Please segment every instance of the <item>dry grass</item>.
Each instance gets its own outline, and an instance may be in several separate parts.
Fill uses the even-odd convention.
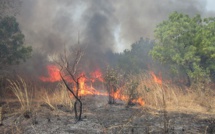
[[[52,91],[45,89],[41,90],[41,92],[37,94],[41,94],[39,95],[38,95],[41,100],[42,97],[42,100],[41,101],[49,106],[53,109],[56,109],[57,105],[62,105],[67,107],[71,109],[73,108],[74,100],[74,99],[70,94],[63,83],[59,83],[57,87],[57,88]]]
[[[9,82],[9,87],[17,98],[21,106],[21,110],[24,111],[31,111],[32,105],[33,94],[33,90],[29,85],[28,87],[25,81],[25,80],[20,77],[19,76],[17,80],[8,80]]]
[[[143,74],[135,77],[136,80],[138,78],[139,82],[138,91],[140,97],[141,95],[145,102],[145,106],[154,108],[158,110],[162,113],[162,120],[161,124],[163,125],[162,132],[166,133],[170,132],[173,127],[174,129],[174,124],[172,124],[172,123],[174,119],[170,118],[168,114],[172,111],[177,112],[186,112],[204,113],[215,114],[215,91],[212,89],[208,88],[204,88],[202,91],[202,87],[198,87],[194,89],[192,88],[180,87],[167,83],[164,82],[161,84],[156,83],[153,78],[149,75]]]
[[[167,132],[170,128],[170,121],[175,119],[169,119],[168,114],[169,111],[175,111],[179,112],[183,111],[200,112],[204,113],[206,112],[215,113],[215,100],[214,96],[215,94],[213,90],[207,89],[203,90],[197,89],[182,88],[169,84],[163,83],[162,85],[156,83],[150,75],[142,74],[138,76],[134,76],[133,80],[138,81],[139,85],[137,89],[138,93],[138,97],[142,97],[144,99],[146,107],[151,107],[155,108],[159,110],[163,113],[163,133]],[[20,103],[22,110],[31,110],[33,106],[32,101],[36,101],[41,104],[41,103],[46,104],[53,109],[57,109],[58,105],[62,105],[68,107],[69,109],[73,109],[74,99],[67,90],[63,83],[59,83],[56,88],[50,89],[45,89],[40,88],[35,91],[36,97],[35,95],[33,99],[33,89],[29,86],[26,83],[20,76],[16,81],[9,80],[10,88],[18,99]],[[14,129],[14,133],[21,133],[22,131],[21,127],[17,127]],[[126,127],[129,125],[127,124],[123,125],[115,126],[116,127]],[[136,115],[131,118],[127,123],[131,122],[133,117],[139,117]],[[143,113],[141,111],[140,115]],[[34,129],[34,126],[31,127]],[[1,120],[1,113],[0,118]],[[35,132],[36,134],[36,129]]]
[[[197,89],[182,88],[163,82],[162,85],[155,82],[150,74],[140,74],[140,75],[132,77],[133,80],[138,81],[139,84],[137,90],[138,96],[143,98],[147,106],[162,110],[164,109],[164,102],[165,104],[165,109],[178,111],[181,110],[189,110],[197,112],[210,112],[215,113],[215,93],[213,90],[209,89],[202,90],[197,88]],[[28,86],[24,80],[20,77],[16,80],[8,80],[10,84],[10,88],[18,99],[20,103],[22,110],[29,111],[31,110],[32,104],[33,99],[37,102],[44,103],[48,104],[52,109],[56,109],[57,105],[62,105],[72,109],[74,102],[74,98],[70,94],[63,83],[59,83],[56,88],[52,89],[45,89],[35,90],[35,98],[33,98],[33,92],[32,87]]]
[[[165,101],[166,109],[171,110],[191,110],[197,112],[215,112],[215,97],[214,99],[215,92],[211,89],[203,90],[205,91],[198,89],[190,89],[185,87],[181,88],[170,84],[162,83],[162,85],[155,82],[151,76],[143,74],[138,76],[139,78],[139,82],[140,84],[138,88],[138,91],[143,98],[147,106],[155,107],[156,109],[160,109],[162,110],[164,105],[164,101]]]
[[[17,80],[8,80],[9,82],[9,87],[17,98],[20,104],[21,108],[20,108],[22,112],[31,111],[33,107],[34,108],[35,108],[35,104],[46,104],[53,109],[57,109],[55,108],[59,105],[62,105],[67,107],[71,109],[73,108],[74,99],[70,96],[70,94],[67,90],[64,84],[60,83],[58,84],[56,88],[51,90],[42,88],[35,90],[37,88],[33,89],[30,85],[26,83],[24,79],[20,77],[19,76]]]

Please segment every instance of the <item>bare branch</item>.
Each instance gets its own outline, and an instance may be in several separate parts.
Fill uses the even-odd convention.
[[[74,104],[75,117],[79,122],[81,119],[82,111],[82,107],[81,96],[79,96],[79,88],[80,90],[79,82],[80,78],[84,77],[84,75],[76,76],[78,63],[79,63],[83,55],[83,53],[81,49],[77,50],[75,54],[75,58],[71,66],[70,62],[69,64],[68,58],[66,53],[66,49],[64,49],[64,55],[60,57],[61,63],[62,61],[61,65],[59,62],[58,64],[61,68],[60,72],[60,76],[63,81],[63,82],[68,90],[70,91],[76,100]],[[76,88],[76,90],[71,89],[71,88],[67,83],[63,75],[62,74],[70,76],[75,84]],[[79,111],[77,108],[77,101],[80,105],[79,106]],[[66,48],[65,46],[64,48]],[[73,86],[72,88],[74,88]],[[79,116],[78,114],[79,112]]]
[[[72,68],[73,74],[74,76],[76,74],[77,66],[80,61],[81,57],[82,59],[83,53],[81,49],[79,49],[76,54],[76,59],[75,60]]]
[[[63,81],[68,90],[72,93],[76,100],[77,99],[79,102],[80,100],[79,99],[75,94],[71,88],[70,90],[70,87],[68,85],[66,81],[63,77],[61,73],[60,74],[61,78]]]

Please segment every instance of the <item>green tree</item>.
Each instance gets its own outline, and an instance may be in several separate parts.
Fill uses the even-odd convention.
[[[32,48],[28,46],[24,46],[24,36],[21,31],[15,17],[11,17],[5,16],[7,17],[0,17],[0,68],[2,68],[6,66],[7,65],[17,64],[21,62],[19,61],[25,61],[28,57],[29,59],[32,49]]]
[[[139,38],[141,39],[137,42],[131,45],[131,50],[124,50],[124,52],[120,54],[119,55],[118,62],[118,66],[126,72],[134,73],[138,73],[144,69],[147,69],[152,63],[152,57],[148,55],[150,50],[151,50],[154,44],[154,42],[147,39]]]
[[[158,60],[163,63],[167,63],[171,65],[172,70],[177,73],[182,72],[186,75],[188,81],[187,83],[189,87],[193,82],[206,82],[206,80],[209,80],[209,77],[212,76],[215,70],[215,18],[208,18],[202,19],[200,15],[197,15],[193,17],[181,13],[173,12],[169,17],[169,19],[164,21],[158,25],[155,30],[155,34],[156,44],[153,48],[150,53],[154,59]]]

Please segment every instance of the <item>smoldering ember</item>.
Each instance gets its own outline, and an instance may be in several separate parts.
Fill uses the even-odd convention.
[[[138,0],[132,1],[126,0],[120,1],[106,0],[0,0],[0,134],[146,134],[174,133],[181,134],[215,134],[215,128],[215,28],[215,2],[211,0]]]

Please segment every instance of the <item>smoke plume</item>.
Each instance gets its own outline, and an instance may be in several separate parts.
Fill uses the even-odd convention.
[[[149,38],[153,39],[153,32],[157,24],[168,18],[169,14],[174,11],[182,12],[191,15],[200,14],[204,16],[208,14],[206,8],[206,1],[204,0],[149,0],[137,0],[133,1],[129,0],[69,0],[23,0],[21,10],[18,19],[22,30],[25,35],[26,43],[33,46],[35,58],[34,56],[31,60],[35,60],[39,63],[38,57],[46,59],[48,55],[58,53],[63,51],[64,45],[69,46],[73,46],[78,44],[78,39],[79,37],[80,45],[85,47],[86,52],[85,61],[88,61],[88,66],[97,66],[94,64],[104,64],[105,53],[110,52],[117,52],[129,47],[133,43],[140,39],[140,37]]]

